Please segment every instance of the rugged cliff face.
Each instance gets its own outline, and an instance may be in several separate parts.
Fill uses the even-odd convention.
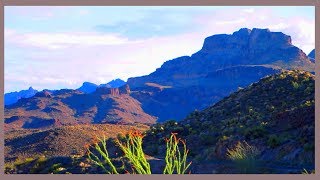
[[[254,65],[273,64],[286,69],[298,65],[303,67],[299,68],[308,68],[311,63],[305,53],[291,43],[291,37],[280,32],[271,32],[267,29],[254,29],[252,30],[244,28],[230,35],[214,35],[206,38],[203,46],[201,50],[190,57],[201,61],[210,61],[213,67],[216,66],[222,68],[235,65]]]
[[[201,49],[190,57],[186,56],[180,57],[166,62],[154,72],[146,76],[131,78],[128,79],[128,84],[134,92],[131,95],[140,101],[147,113],[157,116],[159,121],[164,121],[170,119],[181,119],[189,112],[195,109],[202,109],[216,102],[225,96],[236,90],[240,87],[245,87],[263,77],[277,73],[284,69],[301,69],[314,71],[314,64],[303,51],[291,44],[291,37],[280,32],[271,32],[267,29],[248,29],[244,28],[230,35],[224,34],[214,35],[206,38]],[[152,83],[170,87],[160,91],[151,90],[148,84]]]
[[[261,65],[266,65],[284,69],[289,69],[296,68],[310,71],[314,71],[314,65],[303,51],[291,44],[291,37],[280,32],[271,32],[267,29],[254,29],[252,30],[244,28],[230,35],[224,34],[214,35],[206,38],[201,49],[190,57],[186,56],[180,57],[166,62],[154,72],[149,75],[145,76],[128,79],[128,83],[132,89],[143,85],[147,82],[151,82],[178,87],[176,86],[186,86],[195,84],[192,80],[204,77],[209,73],[226,68],[230,68],[234,66]]]

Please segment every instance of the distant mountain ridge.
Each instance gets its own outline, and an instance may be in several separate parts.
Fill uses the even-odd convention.
[[[100,86],[105,86],[109,87],[110,85],[110,88],[117,88],[122,86],[126,84],[126,82],[118,78],[116,79],[115,79],[111,81],[106,84],[101,84],[98,86],[102,87]]]
[[[112,124],[133,124],[137,123],[146,124],[154,124],[157,118],[146,113],[142,110],[140,102],[130,96],[130,87],[126,85],[118,88],[98,87],[95,92],[87,94],[78,90],[65,89],[54,91],[56,92],[43,91],[36,93],[33,97],[26,99],[21,99],[16,103],[5,107],[5,130],[21,129],[44,129],[71,125],[84,124],[103,124],[107,123]]]
[[[19,99],[24,98],[28,98],[34,96],[38,91],[32,88],[33,87],[28,87],[30,88],[26,90],[22,90],[18,92],[17,91],[15,92],[6,93],[4,96],[4,103],[5,105],[9,105],[17,102]]]
[[[80,88],[77,89],[79,90],[86,93],[91,93],[95,91],[98,86],[98,85],[95,84],[90,82],[84,82]]]
[[[119,79],[115,79],[111,81],[106,84],[102,84],[98,85],[90,82],[84,82],[80,88],[77,89],[85,93],[91,93],[95,91],[98,87],[104,87],[113,88],[117,88],[122,86],[126,84],[126,82],[118,78]]]
[[[292,44],[291,37],[280,32],[272,32],[268,29],[259,29],[255,28],[251,30],[246,28],[243,28],[231,34],[220,34],[211,36],[206,38],[202,47],[199,51],[190,56],[183,56],[167,61],[159,68],[151,74],[139,77],[129,78],[127,82],[133,92],[132,96],[139,100],[142,104],[146,112],[159,117],[158,121],[164,121],[170,119],[182,119],[187,113],[197,109],[202,109],[209,106],[238,89],[240,87],[245,87],[268,75],[279,73],[283,69],[300,69],[314,72],[314,62],[310,60],[304,52]],[[172,87],[160,91],[152,90],[145,84],[152,83]],[[174,113],[171,109],[175,109]]]
[[[315,49],[313,49],[308,55],[309,58],[314,62],[315,62]]]
[[[159,123],[170,119],[181,120],[189,113],[197,109],[202,110],[212,105],[240,88],[244,88],[266,76],[276,74],[281,72],[285,69],[300,69],[314,72],[315,63],[311,61],[304,52],[292,44],[291,37],[280,32],[272,32],[267,29],[251,29],[243,28],[229,35],[225,34],[213,35],[205,39],[202,48],[191,56],[183,56],[167,61],[159,68],[149,75],[138,77],[129,78],[126,85],[118,88],[99,87],[94,91],[97,85],[90,83],[86,83],[76,91],[59,91],[61,94],[66,93],[70,96],[76,96],[75,102],[67,102],[70,104],[63,104],[69,109],[74,107],[69,107],[76,102],[85,105],[87,101],[94,101],[87,98],[89,97],[96,100],[98,105],[102,100],[91,97],[98,93],[109,93],[111,96],[107,98],[116,99],[115,106],[111,105],[104,106],[104,112],[118,111],[121,104],[131,102],[128,110],[120,107],[120,111],[125,112],[125,117],[131,117],[130,112],[133,112],[133,118],[140,116],[132,111],[132,107],[141,114],[140,122],[154,122],[156,119]],[[88,109],[83,109],[81,116],[88,118],[86,122],[109,122],[107,121],[94,121],[96,111]],[[113,98],[114,95],[118,95],[124,86],[131,93],[125,93],[128,101],[122,101],[118,100],[121,96]],[[79,116],[78,109],[73,109],[70,116]],[[122,120],[118,118],[118,122],[129,122],[129,119]],[[108,119],[105,113],[103,116],[97,119]],[[78,95],[87,91],[90,95]],[[8,108],[10,109],[19,108],[18,105]],[[115,123],[117,118],[112,118],[112,122]],[[48,94],[42,96],[46,97],[52,95]],[[47,105],[39,105],[41,108]],[[114,83],[119,82],[114,79]],[[56,98],[56,94],[51,96]]]
[[[34,89],[31,87],[27,90],[22,90],[18,92],[15,92],[5,93],[4,97],[5,103],[4,101],[4,105],[10,105],[16,103],[19,99],[24,98],[29,98],[35,95],[35,94],[40,91]],[[117,88],[124,85],[125,83],[126,82],[118,78],[111,81],[106,84],[100,84],[99,86],[93,83],[89,82],[84,82],[81,87],[77,89],[85,93],[91,93],[95,91],[97,87],[103,87],[101,86],[112,88]],[[52,90],[44,89],[43,91],[53,92],[58,90]]]

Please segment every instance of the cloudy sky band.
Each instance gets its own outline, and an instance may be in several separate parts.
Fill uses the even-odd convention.
[[[9,92],[28,88],[30,86],[40,90],[45,89],[78,88],[86,80],[97,84],[104,83],[116,78],[121,78],[125,80],[130,77],[148,74],[160,67],[163,62],[179,56],[190,55],[201,49],[204,38],[214,34],[225,33],[229,34],[243,27],[254,28],[268,28],[273,31],[280,31],[291,36],[294,44],[307,53],[314,48],[315,26],[314,7],[199,7],[67,7],[14,7],[6,6],[5,11],[5,92]]]

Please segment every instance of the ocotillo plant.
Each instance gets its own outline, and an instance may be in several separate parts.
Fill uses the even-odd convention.
[[[117,138],[116,143],[124,153],[124,157],[128,159],[132,166],[132,173],[143,174],[152,174],[150,165],[145,156],[142,146],[143,137],[142,133],[138,131],[130,131],[125,142],[122,142]],[[164,174],[185,174],[191,163],[187,163],[187,158],[188,152],[185,141],[177,138],[176,134],[172,133],[169,139],[166,140],[166,147],[167,147],[165,160],[166,164],[165,168],[163,171]],[[98,139],[100,143],[97,142],[92,145],[87,147],[88,155],[89,159],[99,166],[109,174],[119,174],[116,167],[112,162],[107,150],[106,145],[106,141],[105,137],[101,139]],[[90,150],[90,146],[91,147],[96,150],[97,154]],[[182,142],[182,153],[179,146],[179,145]]]
[[[142,140],[144,136],[143,136],[141,132],[137,131],[130,131],[126,143],[124,143],[118,140],[116,141],[120,148],[124,153],[124,156],[129,159],[135,171],[135,173],[140,174],[151,174],[151,170],[150,165],[146,159],[142,147]]]
[[[187,150],[185,141],[184,141],[179,138],[178,140],[175,133],[172,133],[169,139],[166,140],[166,155],[165,159],[166,163],[165,170],[164,168],[163,174],[171,174],[175,173],[180,174],[185,174],[187,170],[191,164],[191,162],[187,164],[187,158],[188,150]],[[182,155],[178,145],[180,141],[183,145],[183,150]]]
[[[104,160],[105,162],[104,164],[103,161],[101,161],[99,157],[93,153],[90,149],[91,146],[88,146],[87,149],[89,159],[97,165],[101,167],[103,170],[109,174],[119,174],[116,168],[112,162],[109,156],[109,154],[106,147],[106,139],[104,135],[102,139],[101,139],[97,137],[97,138],[99,141],[96,141],[93,146],[93,147],[99,154]],[[107,170],[104,165],[105,163],[109,166],[111,170],[112,171]],[[100,142],[101,145],[99,145],[99,142]]]

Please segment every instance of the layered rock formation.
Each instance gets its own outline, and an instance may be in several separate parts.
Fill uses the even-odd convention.
[[[154,72],[148,75],[134,78],[129,78],[127,82],[133,91],[132,96],[139,100],[143,105],[143,107],[148,113],[159,117],[159,121],[164,121],[170,119],[174,119],[178,120],[184,117],[187,113],[196,109],[202,109],[211,105],[240,87],[245,87],[263,77],[277,73],[284,69],[301,69],[314,71],[314,64],[303,51],[291,44],[291,37],[280,32],[271,32],[267,29],[248,29],[244,28],[230,35],[224,34],[215,35],[205,38],[203,48],[191,56],[183,56],[166,62]],[[156,91],[148,86],[151,83],[172,87],[160,91]]]
[[[291,44],[291,37],[280,32],[271,32],[267,29],[254,29],[252,30],[244,28],[230,35],[224,34],[214,35],[206,38],[201,49],[190,57],[186,56],[180,57],[166,62],[154,72],[146,76],[131,78],[128,79],[128,83],[132,89],[143,85],[147,82],[152,82],[167,85],[181,86],[193,84],[189,79],[198,79],[203,77],[210,73],[220,69],[229,68],[234,66],[259,65],[267,65],[279,68],[288,69],[294,68],[314,71],[314,65],[303,51]]]

